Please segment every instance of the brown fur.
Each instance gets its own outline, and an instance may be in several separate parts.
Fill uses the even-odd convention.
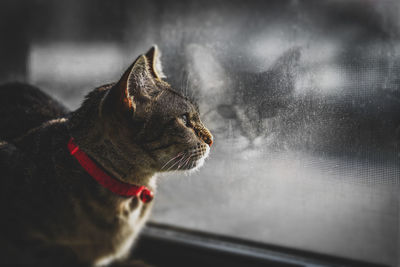
[[[66,117],[47,122],[11,143],[4,142],[0,144],[0,169],[2,173],[1,202],[2,218],[0,231],[2,236],[0,243],[1,263],[15,263],[60,266],[105,264],[122,259],[126,256],[137,234],[147,219],[152,203],[144,204],[136,198],[127,198],[116,195],[101,186],[87,174],[67,150],[67,142],[71,136],[75,138],[77,144],[106,171],[119,180],[133,184],[146,186],[155,191],[155,174],[160,171],[184,169],[191,169],[202,163],[212,142],[212,136],[202,123],[195,107],[189,100],[177,93],[165,82],[160,79],[161,75],[155,67],[157,50],[153,47],[147,54],[139,57],[128,69],[117,83],[97,88],[89,94],[80,108]]]

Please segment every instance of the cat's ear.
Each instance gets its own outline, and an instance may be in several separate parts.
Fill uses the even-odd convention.
[[[197,100],[200,111],[205,114],[212,114],[207,111],[214,110],[219,104],[230,104],[234,94],[230,91],[233,86],[229,86],[229,79],[224,67],[222,66],[215,53],[206,47],[198,44],[189,44],[185,50],[186,61],[185,69],[190,76],[191,77],[184,77],[185,79],[190,81],[190,86],[192,97],[194,96]],[[206,116],[202,116],[206,123],[211,123]]]
[[[107,97],[107,106],[120,107],[125,110],[128,109],[134,113],[138,104],[144,104],[148,102],[161,91],[157,86],[155,78],[151,72],[149,63],[147,57],[144,55],[140,55],[134,62],[124,73],[119,81],[111,88]]]
[[[163,72],[162,68],[161,57],[161,53],[157,46],[158,45],[153,45],[148,51],[145,55],[149,63],[149,69],[151,73],[156,79],[161,80],[162,78],[166,78],[166,77]]]
[[[259,78],[258,83],[268,85],[270,89],[270,97],[281,97],[292,94],[294,92],[296,79],[298,72],[299,63],[301,55],[301,47],[293,47],[282,54],[272,65],[267,71],[256,74]]]
[[[277,73],[294,72],[298,66],[300,60],[301,54],[301,48],[300,46],[296,46],[294,47],[289,49],[284,52],[274,63],[270,68],[269,71],[275,72]]]

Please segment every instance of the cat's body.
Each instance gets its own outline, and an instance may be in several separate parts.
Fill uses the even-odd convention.
[[[154,192],[155,188],[156,173],[168,169],[190,169],[201,165],[208,153],[212,138],[210,133],[202,124],[194,107],[187,99],[176,93],[163,81],[155,68],[156,50],[154,47],[145,55],[139,57],[117,83],[100,87],[91,92],[80,108],[64,117],[48,121],[17,138],[21,133],[21,129],[9,130],[9,138],[0,144],[0,170],[2,174],[1,201],[2,218],[0,232],[2,238],[0,242],[0,264],[28,264],[57,266],[92,265],[106,265],[116,260],[125,259],[137,235],[144,224],[151,210],[152,202],[146,203],[136,196],[128,197],[116,194],[98,183],[80,164],[67,147],[72,136],[79,147],[83,151],[101,168],[116,180],[130,185],[143,186]]]
[[[145,204],[135,198],[126,199],[116,195],[100,185],[88,174],[70,154],[67,148],[67,144],[70,137],[67,128],[68,119],[57,119],[46,123],[40,127],[32,131],[14,144],[4,144],[0,146],[0,167],[4,178],[2,182],[2,211],[10,211],[2,214],[2,219],[6,224],[1,227],[3,247],[11,247],[15,250],[29,252],[35,259],[39,253],[43,253],[39,262],[43,263],[74,264],[79,263],[92,264],[107,263],[116,258],[121,258],[127,253],[137,233],[141,228],[151,207],[151,203]],[[30,263],[30,258],[16,257],[15,253],[5,253],[1,259],[8,263]],[[154,180],[149,180],[147,187],[154,190]],[[47,256],[47,249],[57,249],[57,253],[50,252]],[[77,256],[72,259],[69,254]],[[30,240],[27,245],[24,240]],[[17,189],[10,192],[10,188]]]

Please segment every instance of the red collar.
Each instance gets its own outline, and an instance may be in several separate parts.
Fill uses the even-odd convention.
[[[144,186],[139,186],[133,185],[119,181],[113,178],[104,171],[93,162],[86,153],[80,150],[79,146],[75,143],[73,138],[71,137],[68,143],[68,148],[71,154],[77,159],[81,166],[85,169],[87,173],[91,175],[98,183],[112,192],[121,196],[128,197],[136,196],[140,198],[145,204],[153,200],[154,193]]]

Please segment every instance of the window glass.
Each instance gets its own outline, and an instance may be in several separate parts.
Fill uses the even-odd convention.
[[[90,1],[33,1],[27,5],[32,11],[30,33],[20,36],[21,49],[26,55],[28,81],[44,89],[73,108],[78,107],[85,94],[94,87],[117,79],[125,67],[152,44],[157,43],[163,52],[162,59],[167,79],[174,87],[198,102],[203,120],[213,133],[215,140],[205,166],[194,174],[173,173],[160,175],[156,202],[151,221],[332,255],[398,266],[400,259],[399,203],[400,155],[400,5],[397,1],[170,1]]]

